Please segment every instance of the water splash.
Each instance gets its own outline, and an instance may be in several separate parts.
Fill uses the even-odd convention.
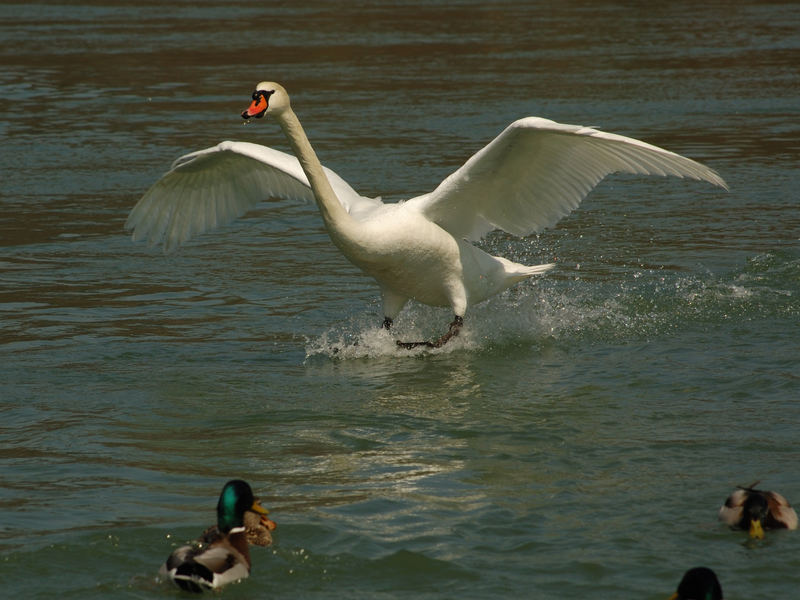
[[[391,331],[375,326],[375,319],[354,318],[344,326],[331,328],[317,338],[308,340],[306,347],[306,357],[323,356],[338,359],[376,358],[389,356],[406,357],[417,357],[429,354],[445,354],[460,350],[478,348],[466,327],[458,337],[452,339],[444,346],[440,348],[419,347],[412,349],[405,349],[398,346],[397,341],[416,341],[435,338],[435,328],[438,323],[444,330],[447,326],[446,311],[424,307],[417,307],[404,311],[401,318],[405,322]]]
[[[341,360],[391,356],[416,358],[422,355],[484,350],[498,346],[540,346],[556,342],[567,346],[590,343],[622,343],[645,340],[689,329],[707,328],[733,320],[746,321],[778,316],[800,315],[800,304],[793,299],[800,294],[800,259],[787,253],[767,253],[753,257],[739,269],[724,274],[641,268],[631,271],[600,272],[598,266],[593,273],[586,266],[524,283],[471,309],[460,335],[440,349],[419,348],[412,350],[397,348],[395,340],[432,339],[446,329],[449,313],[445,310],[411,303],[396,320],[396,328],[389,332],[375,326],[375,316],[352,318],[347,324],[334,327],[306,344],[306,357],[325,356]]]

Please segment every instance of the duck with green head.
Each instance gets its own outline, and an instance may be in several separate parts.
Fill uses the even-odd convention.
[[[695,567],[687,571],[684,575],[675,593],[671,596],[669,600],[723,600],[722,588],[714,571],[706,567]]]
[[[196,592],[220,587],[226,584],[248,577],[251,565],[249,543],[264,545],[271,543],[270,531],[275,528],[275,523],[265,517],[269,513],[254,497],[249,484],[241,480],[231,480],[223,487],[217,506],[217,525],[206,530],[197,542],[177,548],[161,567],[160,574],[167,577],[184,590]]]

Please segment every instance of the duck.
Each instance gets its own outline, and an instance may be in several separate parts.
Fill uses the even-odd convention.
[[[223,487],[217,505],[217,524],[204,531],[200,538],[193,543],[176,548],[161,567],[159,573],[186,591],[201,592],[207,589],[214,589],[249,576],[251,565],[249,546],[250,540],[258,540],[262,546],[267,539],[262,529],[267,529],[268,543],[273,542],[269,530],[274,529],[274,523],[265,517],[269,512],[255,499],[250,485],[242,480],[230,480]],[[248,525],[255,530],[253,534],[248,534]]]
[[[705,567],[696,567],[686,571],[675,592],[668,600],[723,600],[723,594],[722,589],[716,574],[712,569]]]
[[[376,280],[382,298],[383,329],[389,330],[409,300],[452,309],[453,318],[444,334],[432,340],[395,343],[402,348],[439,348],[459,334],[469,307],[484,301],[522,281],[552,270],[556,263],[525,265],[488,253],[473,244],[491,231],[498,229],[519,237],[539,233],[573,211],[595,186],[608,175],[616,172],[689,178],[704,181],[728,190],[727,184],[716,171],[696,161],[639,140],[582,126],[563,124],[542,117],[524,117],[513,122],[430,192],[398,203],[384,203],[381,199],[362,196],[334,171],[322,165],[292,107],[288,93],[279,83],[264,81],[257,84],[248,107],[240,114],[246,122],[264,117],[275,119],[289,143],[294,155],[255,143],[228,141],[176,158],[170,170],[152,185],[131,210],[125,224],[134,241],[145,240],[151,245],[161,244],[168,253],[193,237],[228,223],[268,198],[315,202],[331,241],[351,263]]]
[[[739,529],[748,531],[751,538],[764,539],[764,530],[775,529],[797,529],[798,523],[797,513],[784,496],[776,492],[754,489],[761,482],[757,481],[747,486],[739,486],[728,497],[719,511],[719,519],[734,529]]]

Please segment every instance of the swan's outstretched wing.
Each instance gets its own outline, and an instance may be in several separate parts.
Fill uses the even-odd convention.
[[[193,236],[231,222],[262,201],[271,197],[292,200],[314,201],[313,194],[297,159],[293,156],[268,147],[250,143],[225,141],[216,146],[182,156],[173,163],[172,168],[149,189],[130,212],[125,227],[133,230],[133,240],[146,239],[151,246],[163,241],[165,251],[170,251]],[[334,172],[325,167],[325,172],[340,201],[350,213],[373,209],[380,201],[362,197]]]
[[[587,194],[607,175],[617,172],[658,175],[671,175],[707,181],[727,189],[725,182],[716,172],[695,161],[638,140],[585,127],[561,124],[544,118],[528,117],[512,123],[495,139],[444,180],[432,193],[407,201],[454,236],[476,240],[492,229],[501,229],[515,235],[527,235],[551,226],[575,209]]]

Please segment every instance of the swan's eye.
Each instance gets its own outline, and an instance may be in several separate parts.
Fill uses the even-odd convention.
[[[252,94],[252,99],[257,102],[263,99],[267,102],[270,96],[276,92],[273,90],[257,90]]]

